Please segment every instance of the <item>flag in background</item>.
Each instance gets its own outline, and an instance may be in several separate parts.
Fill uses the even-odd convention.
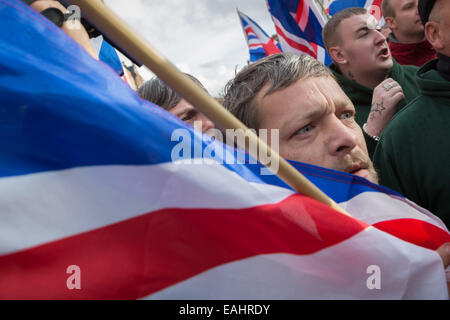
[[[331,16],[340,11],[347,8],[354,7],[362,7],[368,9],[370,13],[376,17],[380,21],[383,23],[384,21],[381,10],[382,0],[335,0],[330,2],[328,9]]]
[[[0,171],[0,299],[387,299],[448,299],[448,294],[441,259],[434,250],[449,239],[449,234],[436,218],[392,192],[353,175],[295,162],[296,167],[346,209],[353,217],[346,216],[309,198],[295,193],[275,176],[261,176],[259,164],[227,164],[224,159],[237,157],[240,152],[204,137],[168,112],[141,99],[108,68],[94,60],[62,31],[18,1],[0,0],[0,27],[9,31],[0,34]],[[213,164],[193,164],[171,161],[173,151],[186,138],[216,160]],[[371,290],[368,285],[368,268],[374,265],[381,269],[381,289]],[[67,285],[69,266],[79,266],[81,288],[70,290]],[[186,133],[181,140],[172,136],[176,129]]]
[[[122,64],[118,55],[114,47],[104,40],[102,35],[96,37],[91,39],[91,42],[99,57],[99,60],[104,62],[110,66],[119,76],[123,76],[124,72]]]
[[[266,56],[277,53],[281,52],[279,47],[272,38],[267,35],[261,27],[249,17],[243,13],[238,10],[237,11],[242,26],[249,50],[250,58],[250,62],[254,62]]]
[[[326,22],[325,18],[313,0],[267,0],[267,4],[277,31],[281,47],[283,52],[297,52],[310,55],[326,65],[331,64],[331,59],[325,49],[322,37],[322,29]]]

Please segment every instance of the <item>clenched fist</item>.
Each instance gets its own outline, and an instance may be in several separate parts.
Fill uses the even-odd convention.
[[[404,99],[403,91],[399,83],[391,78],[387,78],[376,87],[373,92],[372,103],[371,109],[367,120],[365,129],[368,134],[374,136],[380,136],[383,130],[395,114],[397,104]]]

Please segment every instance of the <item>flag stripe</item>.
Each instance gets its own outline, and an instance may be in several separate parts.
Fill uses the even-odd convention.
[[[255,206],[278,202],[294,194],[292,190],[259,183],[248,183],[235,173],[220,165],[206,165],[184,164],[175,162],[151,166],[103,166],[85,167],[0,179],[0,192],[3,198],[0,204],[3,223],[0,224],[0,255],[31,247],[130,218],[150,211],[171,208],[206,208],[235,209]],[[208,193],[208,197],[200,196]],[[244,192],[247,197],[241,197]]]
[[[91,299],[97,297],[97,292],[102,292],[103,299],[130,299],[139,298],[162,289],[218,265],[262,254],[276,253],[311,254],[342,241],[364,230],[367,226],[307,197],[295,195],[279,203],[238,210],[184,209],[169,209],[153,212],[115,224],[33,248],[0,257],[0,299],[40,298],[45,299],[64,298],[75,298]],[[65,270],[70,265],[78,265],[84,273],[82,290],[67,291]],[[329,228],[330,225],[346,226],[342,228]]]
[[[213,165],[187,164],[180,162],[175,162],[148,166],[101,166],[85,167],[0,179],[0,192],[4,198],[0,205],[3,222],[0,226],[0,255],[40,245],[47,242],[77,234],[134,217],[149,211],[170,208],[192,208],[237,209],[274,203],[284,200],[295,193],[291,190],[267,184],[246,182],[242,177],[218,164]],[[387,220],[413,218],[446,230],[445,226],[432,215],[419,212],[406,201],[378,192],[363,192],[339,204],[357,219],[372,225]],[[436,236],[435,241],[441,240],[446,231],[439,232],[431,226],[427,226],[428,237]],[[413,242],[419,238],[413,236],[406,239],[401,231],[402,239]],[[426,238],[419,241],[429,247]],[[200,194],[210,194],[206,199]],[[399,226],[392,230],[402,230]],[[380,213],[374,216],[374,210]],[[31,190],[25,193],[21,190]],[[210,190],[216,190],[212,195]],[[246,193],[245,199],[241,194]]]
[[[312,50],[311,45],[303,41],[299,42],[297,42],[288,37],[281,28],[277,25],[276,24],[276,29],[278,34],[291,49],[292,50],[288,50],[285,48],[282,49],[285,51],[295,51],[299,52],[303,54],[307,54],[315,58],[317,57],[315,52]]]
[[[411,263],[416,267],[438,268],[442,262],[434,251],[425,250],[405,242],[395,247],[384,246],[393,239],[373,228],[367,229],[340,243],[309,255],[296,255],[280,254],[262,255],[221,265],[160,291],[145,297],[145,299],[212,299],[238,300],[253,299],[290,300],[311,299],[445,299],[446,286],[442,272],[423,274],[410,274],[411,269],[404,267]],[[367,272],[369,266],[377,265],[381,271],[381,289],[368,290],[367,283],[372,273]],[[426,276],[436,280],[437,286],[419,284]],[[409,290],[417,284],[425,292],[423,297],[417,290]],[[368,249],[355,256],[354,252],[361,246]],[[407,274],[412,282],[406,282],[399,276]],[[429,264],[420,256],[425,256],[434,262]],[[396,255],[398,263],[392,263],[392,254]],[[221,287],[212,285],[212,281],[220,281]],[[379,241],[374,245],[373,238],[378,237]],[[438,292],[445,292],[441,296]],[[414,261],[409,261],[410,256]]]
[[[450,242],[450,236],[448,232],[441,229],[432,224],[422,221],[410,218],[405,218],[403,219],[387,220],[376,223],[373,226],[380,230],[384,231],[408,242],[433,250],[438,249],[443,243]]]

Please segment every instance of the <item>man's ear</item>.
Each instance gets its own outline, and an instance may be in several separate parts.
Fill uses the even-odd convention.
[[[425,35],[427,39],[430,43],[436,50],[436,51],[440,51],[444,49],[443,41],[442,41],[439,23],[432,21],[428,21],[425,26]]]
[[[386,24],[391,30],[393,30],[397,29],[397,24],[395,18],[391,17],[384,17]]]
[[[349,63],[345,55],[339,46],[336,46],[334,47],[329,48],[329,54],[332,60],[341,65]]]

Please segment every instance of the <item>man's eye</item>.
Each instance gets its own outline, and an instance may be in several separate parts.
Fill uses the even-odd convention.
[[[349,119],[353,117],[353,114],[350,112],[345,112],[341,114],[340,119]]]
[[[181,118],[182,121],[186,121],[186,122],[193,119],[195,115],[195,113],[190,112],[188,113]]]
[[[297,131],[297,134],[305,135],[311,132],[313,128],[313,126],[312,125],[308,125],[304,127]]]

